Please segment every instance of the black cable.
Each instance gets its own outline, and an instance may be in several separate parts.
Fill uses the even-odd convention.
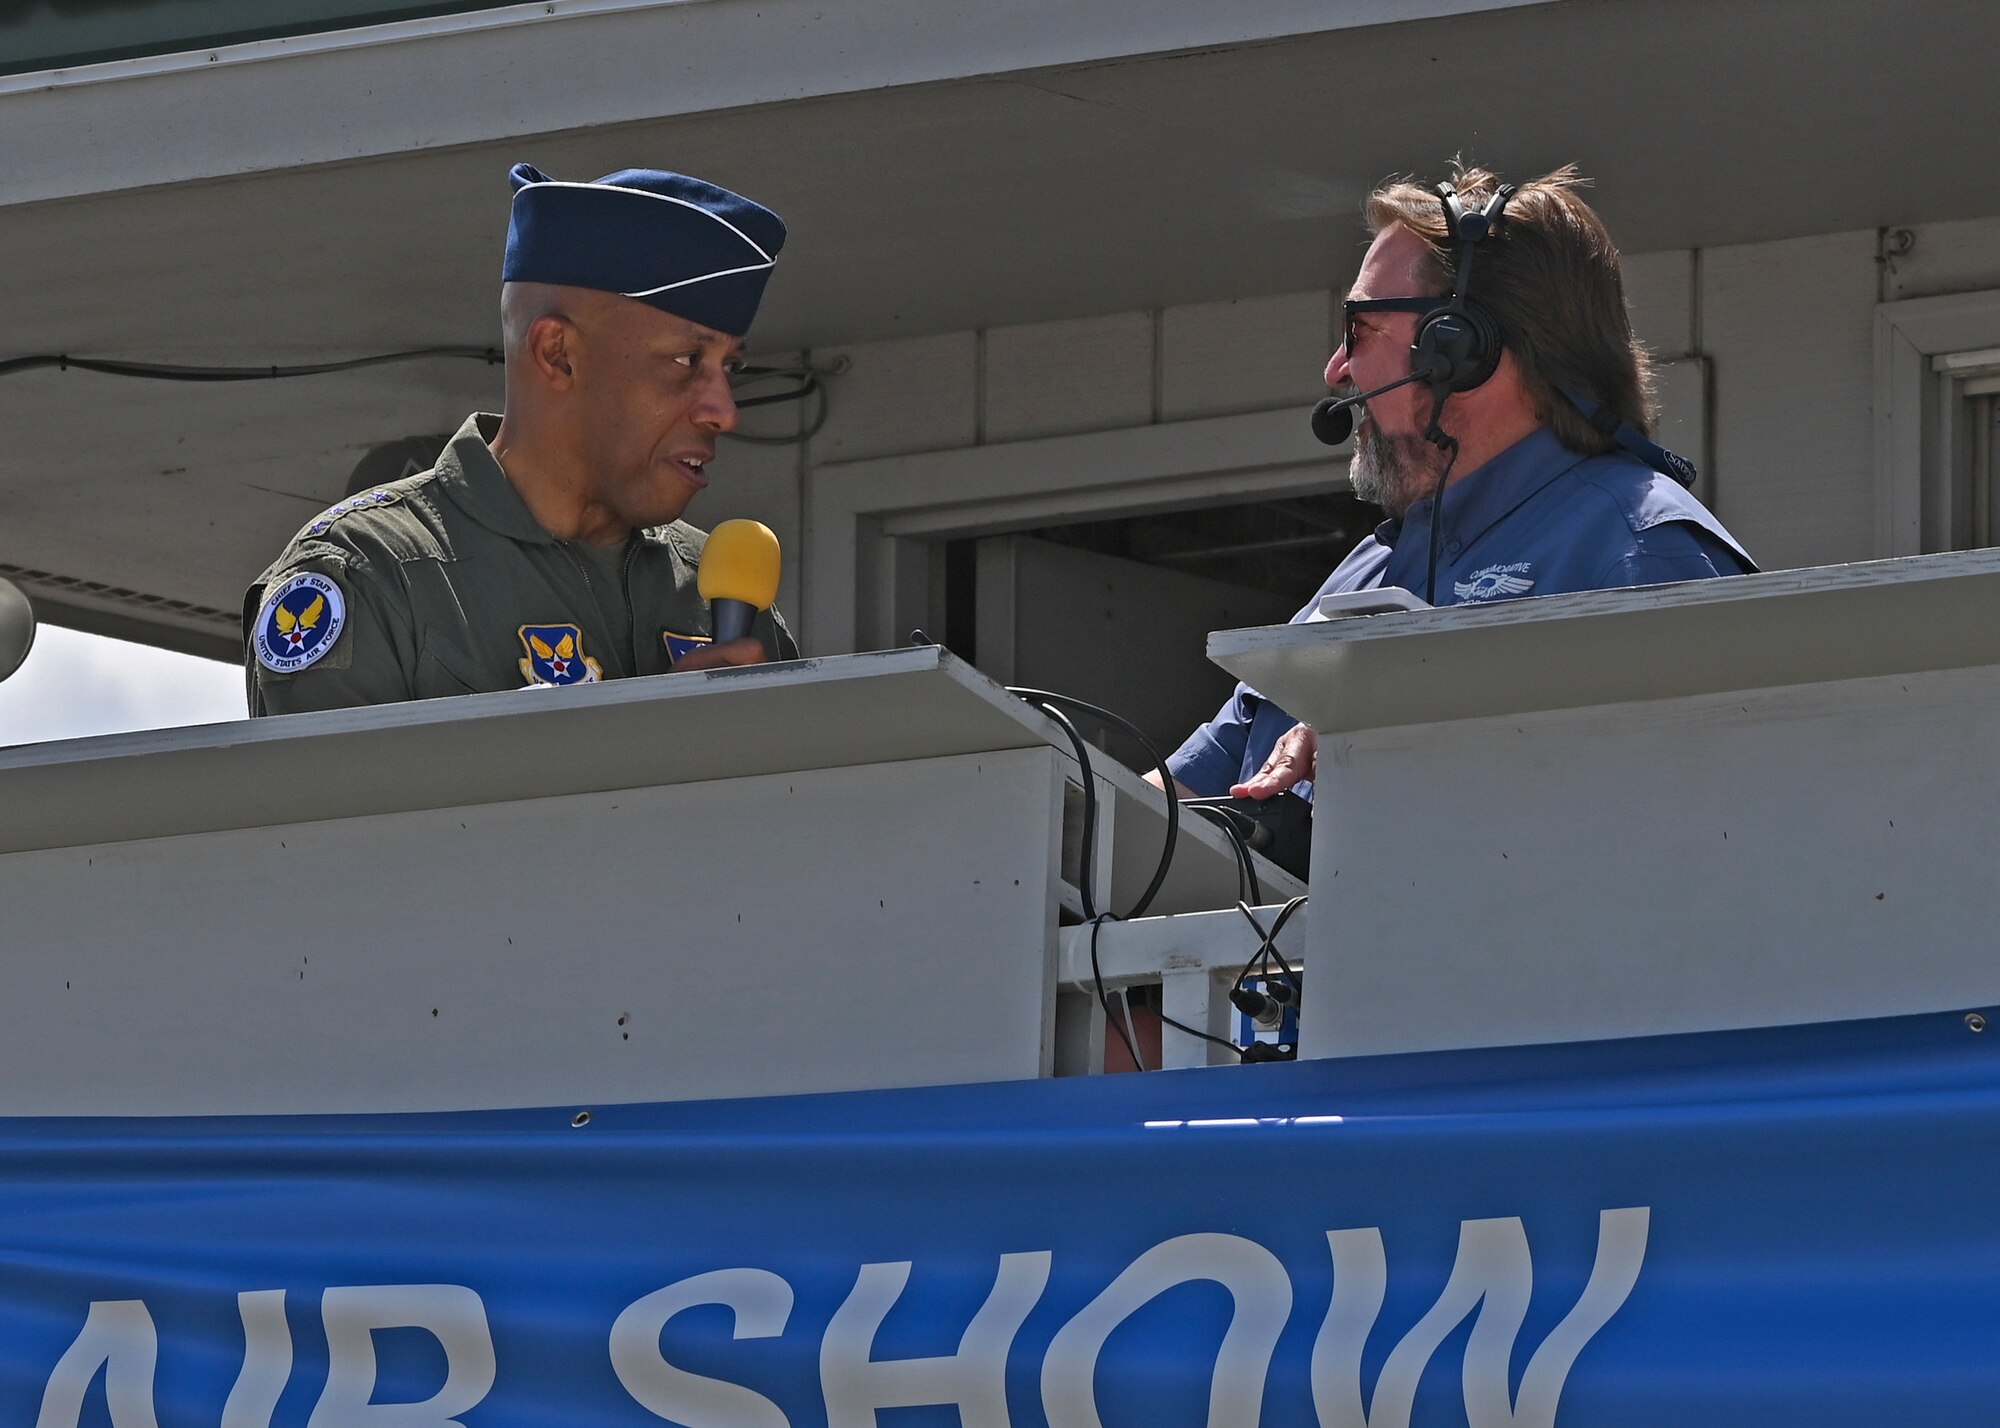
[[[1246,813],[1230,806],[1226,800],[1188,799],[1181,801],[1184,808],[1209,816],[1230,838],[1238,861],[1239,899],[1255,905],[1263,903],[1261,884],[1257,874],[1244,826],[1252,821]]]
[[[40,354],[0,360],[0,377],[37,369],[79,370],[120,377],[187,382],[228,382],[279,379],[330,374],[389,364],[436,358],[471,359],[498,366],[505,358],[498,348],[466,346],[434,346],[313,364],[248,367],[206,366],[76,357],[63,354]]]
[[[1044,704],[1041,711],[1054,721],[1070,739],[1082,780],[1083,820],[1080,837],[1078,887],[1080,904],[1085,918],[1095,920],[1099,915],[1095,906],[1092,888],[1094,881],[1094,837],[1097,809],[1096,798],[1087,745],[1073,723],[1056,708]]]
[[[1171,791],[1174,785],[1170,769],[1149,739],[1130,721],[1101,706],[1071,696],[1023,687],[1010,687],[1007,691],[1042,709],[1070,738],[1084,785],[1083,851],[1080,861],[1080,896],[1091,927],[1090,951],[1093,980],[1101,1010],[1118,1031],[1136,1066],[1143,1072],[1144,1064],[1124,1025],[1115,1018],[1103,983],[1097,948],[1098,930],[1105,921],[1137,917],[1149,906],[1168,874],[1177,842],[1180,804]],[[1121,727],[1139,743],[1159,771],[1168,812],[1168,831],[1153,878],[1132,909],[1122,918],[1112,913],[1097,914],[1088,884],[1093,881],[1096,798],[1086,745],[1075,725],[1056,705],[1078,709]],[[1162,1024],[1214,1045],[1226,1047],[1243,1060],[1247,1053],[1233,1041],[1201,1031],[1166,1015],[1162,1006],[1157,1014]],[[1247,873],[1251,888],[1259,891],[1254,868],[1240,830],[1228,826],[1232,844],[1239,857],[1239,879]],[[1294,899],[1274,923],[1272,937],[1291,913],[1307,899]],[[1285,973],[1298,983],[1287,965]],[[1251,924],[1262,932],[1253,915]]]
[[[1299,977],[1276,947],[1276,941],[1285,923],[1298,908],[1305,905],[1307,898],[1302,896],[1287,903],[1280,911],[1271,928],[1267,932],[1256,919],[1255,912],[1247,905],[1239,905],[1239,910],[1260,935],[1260,945],[1250,960],[1240,972],[1232,988],[1232,992],[1241,988],[1253,970],[1262,967],[1267,968],[1274,959],[1280,972],[1292,985],[1295,993],[1302,994],[1302,985]]]
[[[1184,801],[1184,806],[1206,816],[1224,832],[1230,843],[1237,864],[1239,900],[1262,901],[1256,894],[1259,890],[1248,842],[1252,831],[1244,826],[1249,823],[1248,816],[1235,809],[1216,803]]]
[[[460,345],[418,348],[321,363],[259,366],[213,366],[81,357],[64,354],[36,354],[0,360],[0,378],[38,369],[76,370],[123,378],[198,383],[219,383],[283,379],[333,374],[392,364],[431,359],[465,359],[503,366],[504,354],[500,348]],[[731,433],[734,439],[760,445],[795,445],[811,438],[823,428],[830,414],[829,396],[816,368],[754,367],[739,368],[738,377],[755,381],[769,377],[791,378],[798,383],[793,389],[736,399],[739,409],[801,401],[818,396],[816,413],[801,433],[779,437]]]
[[[1041,707],[1053,716],[1057,713],[1049,705],[1058,704],[1090,714],[1123,728],[1140,745],[1160,775],[1167,812],[1167,830],[1163,846],[1153,877],[1134,905],[1123,917],[1128,919],[1140,916],[1151,903],[1166,879],[1177,842],[1179,826],[1179,802],[1173,794],[1174,781],[1164,759],[1144,733],[1127,719],[1103,707],[1075,697],[1031,688],[1009,687],[1008,692]],[[1086,813],[1094,809],[1094,792],[1087,777],[1087,765],[1080,756],[1079,762],[1086,772]],[[1073,740],[1081,744],[1073,726],[1059,720],[1070,730]]]
[[[1243,835],[1230,811],[1210,805],[1188,804],[1191,811],[1205,816],[1224,832],[1230,843],[1236,867],[1239,900],[1250,899],[1250,879],[1255,876],[1246,860],[1247,848]]]
[[[1440,420],[1448,389],[1434,386],[1434,402],[1425,438],[1447,455],[1433,490],[1425,601],[1434,607],[1437,603],[1436,576],[1441,554],[1443,523],[1442,504],[1450,473],[1459,453],[1459,443],[1441,429]]]
[[[1196,1029],[1167,1016],[1162,1008],[1157,1014],[1164,1025],[1170,1026],[1187,1034],[1209,1043],[1225,1047],[1235,1053],[1240,1061],[1245,1057],[1244,1049],[1232,1040],[1216,1036]]]
[[[1124,1025],[1112,1013],[1108,994],[1104,985],[1098,953],[1098,933],[1103,923],[1114,918],[1106,914],[1091,919],[1090,956],[1093,981],[1098,999],[1108,1024],[1114,1026],[1131,1056],[1135,1069],[1143,1074],[1145,1067],[1133,1038]],[[1120,993],[1124,997],[1129,1011],[1129,994]]]
[[[1310,896],[1302,895],[1290,900],[1281,908],[1268,931],[1259,923],[1253,910],[1246,904],[1239,904],[1239,910],[1260,935],[1260,946],[1236,977],[1231,990],[1239,990],[1257,966],[1275,959],[1284,977],[1292,983],[1294,990],[1302,994],[1302,982],[1276,947],[1276,941],[1284,926],[1297,911],[1308,903]]]
[[[739,368],[738,378],[750,383],[770,376],[794,379],[799,385],[786,391],[737,398],[735,404],[740,409],[791,402],[804,402],[808,397],[817,396],[816,412],[804,429],[795,434],[780,436],[751,435],[738,431],[729,433],[729,439],[754,445],[781,446],[801,444],[817,434],[825,426],[830,414],[830,400],[819,370],[810,368],[755,367]]]

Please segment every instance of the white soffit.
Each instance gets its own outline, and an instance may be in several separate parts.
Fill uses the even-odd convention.
[[[6,136],[11,168],[0,206],[842,94],[1290,37],[1550,3],[1544,0],[1180,0],[682,0],[545,0],[534,4],[0,78],[0,133]],[[232,117],[189,143],[189,110]]]

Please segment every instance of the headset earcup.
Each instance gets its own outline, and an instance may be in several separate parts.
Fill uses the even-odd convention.
[[[1454,393],[1468,392],[1486,382],[1496,371],[1502,346],[1497,325],[1478,308],[1443,308],[1422,317],[1412,348],[1414,370],[1429,372],[1429,382]]]

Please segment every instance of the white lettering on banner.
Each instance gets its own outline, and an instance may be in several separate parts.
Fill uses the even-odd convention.
[[[145,1303],[139,1300],[93,1301],[79,1335],[55,1366],[45,1390],[36,1428],[79,1428],[86,1393],[101,1367],[104,1372],[108,1415],[112,1428],[158,1428],[152,1391],[159,1346],[154,1322]]]
[[[1045,1251],[1002,1254],[994,1288],[965,1331],[956,1355],[880,1361],[871,1358],[875,1334],[907,1283],[912,1265],[907,1261],[863,1265],[854,1288],[833,1317],[821,1342],[820,1371],[829,1428],[878,1428],[877,1409],[956,1404],[964,1428],[1010,1428],[1005,1369],[1014,1337],[1040,1298],[1050,1276],[1052,1253]]]
[[[1208,1428],[1234,1428],[1259,1422],[1268,1365],[1292,1308],[1292,1283],[1281,1262],[1265,1247],[1240,1236],[1210,1233],[1179,1236],[1147,1250],[1054,1336],[1044,1360],[1041,1382],[1044,1408],[1051,1428],[1104,1428],[1096,1407],[1095,1376],[1098,1358],[1113,1329],[1165,1290],[1190,1281],[1211,1280],[1223,1285],[1233,1297],[1232,1317],[1221,1341],[1210,1385]]]
[[[780,1275],[761,1269],[735,1268],[694,1275],[642,1297],[619,1315],[611,1330],[609,1348],[613,1368],[629,1395],[646,1410],[685,1428],[791,1428],[787,1417],[773,1401],[741,1385],[688,1372],[665,1361],[660,1339],[667,1323],[676,1315],[698,1305],[723,1305],[734,1313],[732,1338],[739,1340],[781,1336],[794,1305],[793,1289]]]
[[[1637,1280],[1649,1233],[1650,1207],[1628,1207],[1601,1211],[1597,1252],[1589,1279],[1575,1306],[1536,1349],[1525,1370],[1518,1399],[1510,1402],[1508,1365],[1532,1294],[1532,1264],[1523,1222],[1517,1217],[1462,1221],[1456,1258],[1441,1296],[1392,1351],[1377,1380],[1370,1412],[1363,1409],[1360,1381],[1363,1348],[1386,1294],[1386,1261],[1379,1228],[1328,1231],[1334,1267],[1334,1295],[1311,1356],[1311,1386],[1320,1428],[1408,1428],[1419,1380],[1439,1346],[1468,1315],[1478,1312],[1463,1355],[1463,1389],[1468,1428],[1553,1428],[1560,1393],[1581,1350],[1623,1304]]]
[[[496,1378],[495,1352],[482,1300],[472,1289],[455,1284],[329,1287],[323,1294],[322,1311],[330,1359],[326,1385],[308,1420],[307,1428],[462,1428],[457,1419],[485,1399]],[[444,1348],[447,1364],[446,1382],[431,1399],[409,1404],[372,1404],[377,1366],[372,1335],[377,1329],[414,1328],[430,1332]]]
[[[243,1366],[225,1404],[219,1428],[270,1428],[272,1416],[290,1376],[293,1360],[293,1344],[285,1311],[285,1290],[244,1291],[238,1295],[239,1316],[244,1328],[245,1352]]]
[[[1518,1216],[1462,1221],[1453,1265],[1437,1300],[1391,1349],[1367,1403],[1361,1393],[1362,1355],[1387,1298],[1388,1264],[1379,1228],[1327,1231],[1334,1273],[1331,1300],[1310,1354],[1310,1387],[1319,1428],[1408,1428],[1418,1386],[1440,1347],[1470,1316],[1462,1373],[1467,1428],[1554,1428],[1560,1395],[1583,1348],[1623,1306],[1636,1284],[1649,1243],[1649,1206],[1601,1210],[1595,1259],[1579,1299],[1527,1359],[1518,1394],[1510,1393],[1510,1363],[1533,1294],[1533,1268],[1525,1228]],[[1238,1235],[1199,1232],[1175,1237],[1146,1250],[1053,1336],[1042,1364],[1039,1387],[1049,1428],[1103,1428],[1095,1397],[1099,1361],[1114,1331],[1150,1302],[1180,1284],[1209,1280],[1227,1289],[1233,1305],[1210,1372],[1208,1428],[1240,1428],[1260,1422],[1269,1367],[1295,1301],[1291,1276],[1269,1248]],[[498,1371],[485,1306],[474,1290],[456,1284],[328,1287],[320,1305],[328,1351],[327,1378],[306,1428],[453,1428],[492,1391]],[[1051,1282],[1051,1251],[1001,1254],[994,1286],[950,1355],[878,1361],[874,1341],[911,1280],[911,1261],[866,1264],[820,1340],[819,1369],[829,1428],[880,1428],[880,1409],[956,1405],[965,1428],[1010,1428],[1005,1375],[1014,1340]],[[700,1305],[732,1309],[735,1340],[779,1338],[795,1307],[793,1287],[768,1269],[732,1268],[697,1274],[642,1297],[619,1314],[609,1333],[609,1355],[616,1376],[639,1408],[683,1428],[791,1428],[780,1406],[746,1386],[693,1373],[668,1363],[661,1339],[674,1316]],[[154,1397],[159,1334],[144,1300],[96,1300],[48,1379],[35,1428],[80,1428],[86,1399],[101,1372],[110,1428],[158,1428]],[[284,1290],[252,1290],[237,1295],[244,1336],[244,1362],[221,1413],[220,1428],[268,1428],[292,1374],[294,1356]],[[447,1365],[444,1386],[422,1403],[376,1403],[375,1330],[423,1329],[442,1345]]]

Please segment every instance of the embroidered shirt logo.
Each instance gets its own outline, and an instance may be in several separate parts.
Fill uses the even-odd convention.
[[[254,639],[255,656],[264,667],[276,673],[293,673],[308,667],[326,655],[332,648],[344,625],[345,601],[339,586],[327,576],[309,572],[294,576],[274,589],[267,597],[258,618]]]
[[[1532,589],[1534,581],[1525,575],[1532,567],[1530,561],[1511,564],[1491,566],[1474,573],[1469,580],[1454,582],[1453,591],[1458,600],[1465,602],[1483,601],[1522,595]]]
[[[528,655],[518,663],[528,686],[560,686],[601,681],[602,671],[599,662],[583,654],[581,628],[572,624],[520,627],[519,635]]]
[[[705,636],[684,635],[662,630],[662,637],[670,663],[677,663],[688,654],[711,643],[711,637]]]

